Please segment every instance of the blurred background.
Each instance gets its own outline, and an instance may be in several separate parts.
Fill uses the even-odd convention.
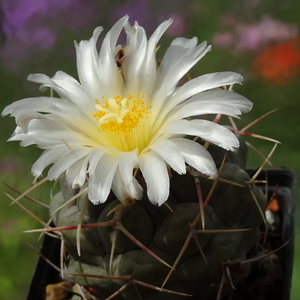
[[[25,80],[30,73],[44,73],[52,77],[57,70],[62,70],[77,78],[75,60],[74,40],[90,39],[94,27],[101,25],[107,30],[123,15],[128,14],[132,23],[136,20],[144,27],[149,35],[165,19],[174,18],[173,24],[161,41],[161,47],[158,55],[163,53],[165,49],[176,36],[192,37],[197,36],[200,42],[206,40],[214,47],[191,71],[192,76],[221,71],[237,71],[245,77],[244,85],[234,87],[236,91],[249,98],[254,104],[253,110],[242,118],[240,128],[264,114],[274,109],[278,110],[249,131],[271,137],[281,142],[271,160],[274,168],[287,167],[300,174],[300,128],[298,106],[299,106],[300,52],[299,26],[300,2],[296,0],[281,1],[277,0],[211,0],[122,0],[0,0],[0,110],[12,102],[24,98],[42,95],[37,85]],[[38,234],[21,233],[22,231],[41,227],[41,225],[16,205],[10,206],[11,201],[3,192],[8,192],[16,197],[16,193],[10,190],[3,182],[22,192],[31,187],[33,178],[30,172],[31,166],[42,152],[34,147],[22,148],[15,142],[6,143],[16,126],[12,118],[0,118],[0,198],[0,300],[25,299],[37,260],[37,254],[26,244],[29,243],[38,249],[42,246]],[[296,212],[296,224],[295,257],[291,300],[299,299],[300,289],[300,240],[298,230],[300,223],[299,212]],[[45,203],[49,202],[51,184],[46,184],[31,192],[30,196]],[[21,203],[46,222],[49,217],[46,209],[23,199]],[[248,141],[267,155],[273,146],[270,142],[247,137]],[[249,151],[249,167],[259,167],[263,160],[255,152]]]

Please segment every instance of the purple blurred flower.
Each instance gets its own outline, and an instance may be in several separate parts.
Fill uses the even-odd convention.
[[[115,20],[120,18],[125,15],[129,15],[130,19],[135,21],[142,25],[146,32],[152,32],[156,26],[157,22],[154,21],[158,19],[156,14],[150,13],[149,12],[150,8],[151,9],[149,6],[149,0],[131,0],[127,1],[124,1],[124,4],[117,7],[114,11],[111,16],[111,23]]]
[[[293,37],[297,36],[297,27],[294,25],[286,24],[280,21],[272,19],[270,16],[264,16],[261,21],[255,24],[249,25],[244,25],[240,24],[236,26],[237,40],[237,46],[239,49],[252,50],[256,50],[269,43],[270,42],[278,42],[287,40]]]
[[[217,32],[213,37],[213,44],[221,48],[227,48],[233,44],[234,44],[235,38],[233,34],[229,32],[225,32],[223,33]]]
[[[17,162],[16,162],[10,157],[4,157],[0,159],[0,175],[8,173],[12,174],[16,172],[19,168],[18,167]]]
[[[36,55],[39,51],[53,47],[56,43],[56,39],[60,31],[65,28],[73,30],[86,26],[94,19],[100,16],[96,8],[100,7],[96,0],[87,2],[83,0],[37,0],[2,0],[1,5],[0,3],[3,16],[2,25],[2,30],[5,37],[5,43],[0,52],[4,65],[12,71],[18,69],[21,63],[23,63],[29,56]]]
[[[176,37],[184,35],[187,29],[187,22],[186,18],[183,15],[172,13],[167,17],[174,19],[172,26],[168,28],[167,32],[165,32],[171,36]]]
[[[217,32],[213,38],[214,45],[224,48],[234,45],[238,49],[243,50],[254,51],[258,50],[266,45],[271,42],[282,42],[294,37],[298,34],[296,25],[288,24],[282,22],[278,20],[272,19],[270,16],[266,15],[259,22],[251,24],[243,24],[236,22],[231,22],[230,26],[232,30],[221,33]]]

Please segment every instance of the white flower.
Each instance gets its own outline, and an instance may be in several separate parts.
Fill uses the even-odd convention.
[[[48,180],[55,180],[65,171],[68,184],[73,188],[81,187],[87,179],[89,184],[88,191],[89,199],[95,204],[105,202],[111,189],[120,201],[125,202],[129,199],[141,199],[144,189],[132,174],[139,167],[147,186],[147,195],[152,203],[160,205],[167,200],[169,193],[169,183],[168,166],[181,175],[186,173],[186,164],[190,165],[202,173],[214,178],[217,172],[213,159],[204,147],[184,136],[197,136],[228,150],[233,150],[240,145],[233,132],[213,122],[202,119],[189,118],[205,114],[223,114],[235,117],[250,110],[252,105],[249,100],[233,92],[221,89],[218,87],[242,82],[241,75],[231,72],[214,73],[200,76],[187,82],[182,86],[178,86],[179,81],[211,48],[204,42],[197,46],[197,39],[176,38],[171,44],[159,65],[156,58],[157,44],[162,35],[171,24],[172,20],[164,21],[148,40],[142,27],[137,24],[130,26],[127,15],[117,22],[107,34],[98,53],[96,46],[97,40],[103,28],[96,28],[91,39],[75,43],[79,81],[59,70],[52,78],[42,74],[29,75],[28,80],[41,84],[41,91],[48,87],[53,89],[59,97],[44,97],[28,98],[13,103],[5,108],[2,114],[15,116],[17,126],[9,141],[21,141],[21,146],[35,145],[45,150],[32,167],[32,173],[37,178],[47,166],[53,164],[48,173]],[[126,47],[117,46],[117,40],[124,27],[127,38]]]

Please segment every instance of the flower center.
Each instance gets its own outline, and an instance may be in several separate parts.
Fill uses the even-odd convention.
[[[119,124],[123,123],[123,120],[125,116],[129,111],[127,108],[128,102],[127,104],[127,99],[125,98],[120,101],[113,98],[110,98],[106,103],[105,105],[101,106],[100,103],[95,105],[95,106],[98,111],[98,112],[94,115],[99,122],[101,124],[99,125],[108,124],[112,126],[102,126],[104,127],[101,129],[108,130],[113,130],[114,126],[111,125],[114,124]]]
[[[92,114],[99,123],[98,131],[105,135],[105,139],[110,141],[108,146],[115,147],[122,151],[131,151],[138,148],[144,147],[145,141],[145,131],[149,131],[145,127],[147,122],[146,121],[149,117],[151,106],[149,103],[152,100],[144,100],[144,95],[137,94],[135,95],[128,94],[127,98],[123,96],[117,96],[113,98],[110,98],[102,103],[98,100],[95,100],[97,112]],[[102,98],[106,98],[103,95]]]

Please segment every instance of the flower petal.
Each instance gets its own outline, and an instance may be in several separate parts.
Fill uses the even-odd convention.
[[[175,92],[174,96],[170,99],[170,103],[168,105],[173,107],[180,103],[180,102],[185,100],[201,92],[220,87],[237,83],[241,83],[243,81],[243,77],[239,74],[234,72],[220,72],[216,73],[206,74],[198,77],[191,80],[186,83]]]
[[[94,205],[105,202],[108,196],[112,186],[112,182],[115,175],[118,164],[118,157],[115,155],[105,154],[100,160],[97,165],[94,172],[91,176],[89,180],[89,188],[88,193],[89,199]]]
[[[86,178],[87,169],[87,165],[88,161],[86,157],[83,158],[78,160],[73,163],[66,171],[66,180],[68,185],[72,187],[72,189],[74,189],[81,188],[85,182]]]
[[[246,98],[234,92],[218,88],[200,93],[194,96],[180,105],[171,110],[170,115],[172,119],[178,119],[185,118],[191,116],[201,115],[208,114],[219,114],[217,113],[228,115],[234,117],[238,117],[242,113],[249,112],[252,107],[252,102]]]
[[[136,24],[132,26],[127,22],[124,27],[127,35],[127,44],[125,50],[125,54],[126,58],[124,61],[124,69],[126,81],[125,80],[124,94],[126,95],[132,93],[132,91],[139,91],[140,89],[139,77],[139,73],[146,51],[147,42],[146,35],[144,29]]]
[[[169,181],[169,177],[165,161],[164,161],[157,155],[153,152],[147,152],[139,154],[139,165],[147,186],[147,194],[149,199],[153,204],[157,204],[159,206],[164,203],[167,199],[169,194],[169,187],[170,183]]]
[[[141,90],[145,94],[149,96],[151,92],[155,83],[157,66],[156,51],[157,44],[162,35],[168,28],[172,24],[173,20],[169,19],[170,20],[165,21],[159,25],[148,41],[146,54],[144,59],[142,68],[140,68],[140,72],[139,77]]]
[[[174,138],[170,140],[175,144],[176,144],[179,149],[187,164],[193,167],[200,172],[212,178],[215,178],[217,174],[217,169],[214,161],[212,157],[208,151],[204,147],[197,143],[187,139],[183,138]]]
[[[171,141],[167,139],[162,138],[158,138],[154,143],[149,146],[149,149],[153,150],[155,152],[175,171],[179,174],[184,174],[186,173],[186,169],[185,162],[177,146]]]
[[[249,112],[252,109],[253,103],[243,96],[232,91],[219,88],[215,88],[204,92],[202,92],[194,96],[188,100],[188,103],[201,101],[199,102],[206,101],[212,101],[218,103],[222,103],[225,105],[229,105],[237,107],[241,112],[245,113]]]
[[[234,133],[233,134],[230,130],[223,126],[216,123],[205,120],[192,120],[190,121],[196,125],[197,126],[202,127],[209,126],[211,130],[210,134],[205,132],[201,133],[200,137],[207,141],[212,143],[226,150],[233,151],[237,148],[239,147],[239,141]]]
[[[48,173],[48,179],[51,180],[55,180],[64,172],[76,162],[82,158],[87,156],[90,153],[91,149],[86,147],[77,147],[71,149],[63,154],[54,164],[50,169]]]
[[[103,27],[98,27],[94,30],[92,38],[88,41],[81,41],[78,45],[75,41],[76,54],[77,58],[77,67],[79,79],[86,93],[93,99],[98,99],[99,95],[101,95],[101,79],[98,63],[98,55],[96,47],[96,43],[100,34],[103,30]]]
[[[161,99],[165,99],[168,93],[174,89],[180,79],[188,72],[190,68],[204,56],[210,49],[205,42],[204,42],[197,46],[197,38],[190,39],[178,38],[173,41],[171,45],[168,49],[158,69],[155,89],[155,93],[152,98],[153,102],[153,106],[155,105],[158,110],[164,103]]]
[[[43,91],[48,87],[52,89],[62,98],[67,100],[69,104],[72,103],[81,110],[83,114],[87,109],[89,118],[91,113],[94,109],[94,98],[91,98],[85,91],[78,81],[69,75],[61,71],[59,71],[51,78],[43,74],[33,74],[29,75],[27,79],[32,82],[41,83],[40,89]],[[53,99],[52,97],[48,99]]]
[[[100,97],[103,95],[109,98],[109,97],[122,96],[124,83],[120,72],[118,68],[115,60],[116,50],[116,44],[123,26],[125,25],[128,19],[128,16],[124,16],[115,24],[107,34],[104,39],[100,50],[99,57],[99,72],[101,77],[101,81],[97,83],[100,84],[101,82],[101,93]]]
[[[242,113],[249,112],[252,107],[252,102],[246,98],[234,92],[218,88],[216,89],[210,90],[196,95],[191,98],[185,102],[178,106],[170,112],[171,119],[180,119],[192,116],[208,114],[221,114],[228,115],[234,117],[238,117]]]
[[[67,149],[66,145],[64,145],[60,147],[56,147],[48,150],[45,150],[35,163],[32,166],[31,171],[36,180],[39,176],[40,176],[45,168],[51,164],[55,163],[66,151]]]
[[[26,146],[34,144],[43,149],[51,149],[49,148],[60,146],[66,143],[71,147],[75,146],[84,145],[95,146],[96,144],[94,140],[92,140],[87,136],[82,133],[73,131],[67,126],[62,122],[57,122],[57,120],[46,119],[46,115],[43,119],[30,119],[22,123],[22,131],[17,131],[13,137],[9,140],[20,140],[22,146]]]
[[[165,125],[163,129],[158,134],[182,134],[196,136],[200,137],[209,142],[211,142],[224,149],[232,151],[239,146],[239,142],[236,136],[229,130],[223,126],[210,121],[204,120],[189,120],[191,121],[183,120],[176,120],[178,121],[173,121]]]
[[[118,155],[119,170],[121,177],[125,184],[130,184],[132,181],[133,170],[136,166],[138,162],[138,160],[137,149],[130,152],[119,152]]]
[[[117,170],[114,177],[112,185],[112,190],[115,195],[119,201],[120,201],[126,205],[130,203],[134,200],[139,200],[142,198],[143,194],[143,189],[136,179],[132,176],[131,177],[131,181],[127,183],[125,183],[122,179],[121,173],[119,169],[117,169]]]
[[[103,156],[105,154],[110,150],[104,147],[98,146],[91,151],[88,157],[88,161],[89,165],[87,172],[89,175],[90,176],[94,176],[95,170],[98,164],[98,163]]]
[[[75,130],[80,131],[83,124],[85,128],[88,127],[92,130],[86,130],[85,134],[89,134],[90,132],[97,131],[97,124],[93,118],[92,120],[92,114],[83,114],[88,110],[86,106],[84,111],[72,103],[67,102],[63,99],[46,97],[39,97],[37,98],[29,98],[14,102],[13,104],[9,105],[3,113],[10,114],[16,118],[16,123],[21,125],[24,120],[33,119],[56,119],[60,123],[64,123]]]
[[[171,114],[170,115],[169,120],[183,119],[185,118],[207,114],[223,114],[228,116],[235,117],[237,118],[241,113],[241,111],[235,106],[231,106],[226,104],[220,103],[216,103],[213,101],[205,101],[201,102],[194,102],[183,105],[178,110]]]

